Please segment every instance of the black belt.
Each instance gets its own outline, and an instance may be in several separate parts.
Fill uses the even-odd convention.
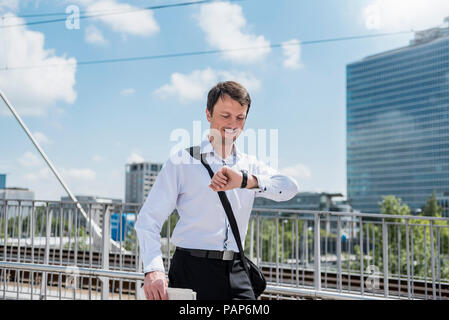
[[[213,250],[191,249],[190,249],[178,247],[175,249],[182,251],[190,253],[190,255],[197,257],[224,260],[233,260],[238,258],[239,254],[233,251],[229,250],[221,251]]]

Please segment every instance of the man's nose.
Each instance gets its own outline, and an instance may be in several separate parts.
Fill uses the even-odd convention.
[[[239,126],[239,124],[237,119],[231,119],[227,124],[228,127],[232,129],[240,127]]]

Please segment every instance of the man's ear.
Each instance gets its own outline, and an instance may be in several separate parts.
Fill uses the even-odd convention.
[[[206,116],[209,123],[211,120],[211,116],[208,109],[206,107]]]

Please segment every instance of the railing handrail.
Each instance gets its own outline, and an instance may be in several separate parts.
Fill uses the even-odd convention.
[[[449,222],[449,217],[437,217],[413,215],[393,215],[377,213],[350,212],[340,211],[311,210],[297,209],[270,208],[253,208],[251,212],[271,212],[275,213],[277,212],[284,213],[320,215],[361,217],[364,218],[368,217],[382,219],[402,219],[409,220],[413,219],[422,220],[445,221]],[[3,202],[7,203],[11,201],[20,202],[58,203],[63,204],[76,204],[75,202],[68,200],[36,200],[14,199],[8,198],[10,199],[0,199],[0,206]],[[131,206],[141,207],[142,203],[128,203],[124,202],[120,203],[109,202],[83,201],[78,201],[79,204],[93,205],[122,206],[120,207]]]
[[[253,208],[253,211],[266,212],[271,212],[294,213],[317,214],[321,215],[342,216],[367,217],[377,218],[396,219],[404,219],[408,220],[412,219],[431,220],[449,221],[449,217],[435,217],[425,216],[403,215],[393,215],[377,213],[363,213],[353,212],[331,211],[308,210],[296,209],[269,208]]]
[[[272,239],[276,239],[274,249],[270,243],[269,253],[270,259],[276,259],[276,284],[280,283],[279,278],[282,273],[277,272],[284,259],[284,222],[292,221],[296,222],[287,227],[286,232],[291,232],[291,237],[286,240],[291,243],[290,250],[296,249],[295,258],[295,264],[298,271],[299,262],[313,265],[313,294],[322,292],[322,268],[328,268],[327,258],[323,263],[321,255],[322,245],[328,253],[328,245],[332,245],[336,257],[333,263],[337,262],[337,285],[340,290],[343,286],[342,265],[344,258],[342,251],[342,241],[347,247],[346,252],[349,256],[347,269],[350,275],[352,271],[351,250],[355,255],[356,269],[360,269],[361,286],[361,296],[364,295],[365,285],[375,276],[370,273],[383,273],[379,271],[373,271],[370,264],[375,263],[376,259],[383,265],[384,291],[384,298],[389,298],[389,279],[394,278],[394,268],[398,274],[407,274],[407,280],[408,298],[412,297],[410,291],[413,285],[414,271],[415,252],[423,252],[424,259],[420,265],[424,265],[424,270],[417,270],[425,273],[426,281],[430,270],[433,298],[436,299],[436,285],[440,286],[439,293],[441,297],[441,270],[445,271],[442,278],[447,279],[446,269],[440,269],[441,265],[446,266],[444,261],[446,253],[441,249],[445,247],[445,242],[440,244],[441,234],[447,237],[447,230],[442,230],[449,227],[449,218],[411,215],[395,215],[375,213],[347,212],[335,211],[273,208],[253,208],[251,214],[248,227],[250,238],[250,248],[251,256],[254,252],[254,243],[253,228],[257,226],[256,249],[260,251],[259,224],[259,219],[266,219],[272,221],[265,231],[270,229]],[[34,241],[34,224],[33,215],[36,202],[43,203],[46,210],[46,223],[41,219],[39,235],[43,237],[45,229],[45,246],[44,265],[48,265],[53,225],[51,211],[66,208],[64,203],[75,205],[74,201],[60,201],[54,200],[46,202],[42,200],[4,199],[0,201],[0,212],[8,217],[8,208],[18,207],[19,219],[12,222],[18,224],[17,232],[13,227],[9,236],[8,218],[2,227],[4,241],[2,245],[6,248],[8,241],[18,236],[18,246],[21,247],[22,233],[21,214],[29,205],[31,212],[31,217],[26,226],[26,236],[30,235]],[[94,246],[100,248],[101,258],[101,269],[95,269],[93,274],[89,268],[78,268],[79,272],[86,272],[92,276],[106,276],[97,272],[109,272],[109,255],[112,251],[110,247],[112,227],[110,222],[112,218],[111,213],[127,214],[124,210],[129,203],[120,203],[85,201],[89,206],[89,215],[93,205],[100,207],[100,212],[104,212],[102,223],[102,238],[96,241],[89,235],[89,249],[91,253]],[[73,231],[71,223],[66,231],[64,214],[58,221],[59,225],[58,234],[56,223],[54,228],[56,237],[62,239],[65,233]],[[422,243],[418,246],[408,239],[414,235],[412,226],[418,225],[423,228]],[[128,230],[122,226],[122,219],[120,219],[120,225],[115,228],[115,237],[120,231],[120,266],[122,266],[122,255],[126,242],[123,238],[122,232]],[[136,271],[142,271],[142,262],[138,250],[138,242],[129,250],[135,250],[136,262]],[[171,227],[169,218],[166,225],[167,233],[164,243],[170,257],[170,239]],[[389,270],[389,251],[394,249],[399,253],[391,255],[397,265]],[[102,297],[106,299],[109,291],[107,281],[103,281]],[[76,233],[73,237],[75,241],[74,251],[78,252],[77,243],[86,244],[84,238],[78,242]],[[390,224],[395,224],[403,225],[405,230],[405,240],[401,240],[404,236],[402,228],[389,228]],[[6,250],[3,250],[4,261],[7,261]],[[322,235],[322,227],[325,223],[325,235]],[[116,273],[112,273],[110,277],[121,277]],[[301,225],[297,224],[300,219],[306,221]],[[62,241],[59,245],[61,250],[65,245]],[[141,282],[141,273],[136,272],[134,276],[138,275]],[[380,224],[382,228],[375,228],[374,224]],[[299,274],[297,270],[296,280],[298,285]],[[328,235],[332,235],[330,244],[328,242]],[[405,264],[400,261],[405,256],[406,260]],[[299,228],[303,228],[299,239]],[[333,226],[333,222],[336,222],[337,231]],[[51,203],[60,206],[52,208]],[[170,259],[166,264],[168,269],[170,265]],[[279,253],[282,249],[281,264]],[[366,276],[371,276],[371,279],[364,280]],[[299,251],[302,250],[302,255],[299,259]],[[435,223],[438,221],[446,221],[446,223]],[[365,269],[365,260],[369,268]],[[352,296],[355,292],[346,292]],[[110,210],[114,206],[118,210]],[[354,246],[358,246],[356,254]],[[66,266],[58,266],[65,270]],[[408,269],[402,272],[404,266]],[[327,287],[327,272],[326,274],[326,289]],[[302,242],[301,249],[298,241]],[[42,264],[34,267],[41,268]],[[74,226],[78,226],[75,219]],[[282,225],[281,234],[278,233]],[[289,251],[293,258],[293,251]],[[58,268],[52,264],[51,268]],[[259,260],[259,251],[256,252]],[[13,201],[18,203],[8,204]],[[377,237],[373,232],[378,232]],[[135,236],[132,241],[137,241]],[[377,251],[373,251],[376,245]],[[68,220],[72,219],[69,214]],[[21,205],[27,203],[26,207]],[[279,242],[281,236],[283,241]],[[350,226],[350,233],[347,232]],[[27,204],[32,202],[32,206]],[[382,250],[382,255],[378,254]],[[262,229],[264,224],[262,220]],[[415,248],[421,249],[416,251]],[[350,290],[349,280],[348,285]]]
[[[0,199],[0,204],[3,202],[17,202],[22,203],[20,202],[43,203],[51,203],[72,204],[77,204],[71,200],[49,200],[27,199],[21,199],[9,198],[7,199]],[[124,205],[133,206],[141,206],[142,204],[143,203],[122,202],[118,203],[114,202],[99,202],[94,200],[90,200],[88,201],[77,201],[77,203],[82,204],[91,205],[89,204],[96,205],[107,205],[126,206]]]
[[[44,272],[65,273],[69,273],[71,274],[76,273],[76,275],[85,276],[103,277],[114,278],[120,278],[130,280],[144,280],[144,274],[137,272],[108,270],[95,268],[91,268],[68,266],[42,264],[28,263],[16,262],[0,261],[0,268]]]
[[[145,279],[143,273],[124,271],[118,271],[90,268],[61,266],[44,264],[24,263],[0,261],[0,268],[42,272],[67,273],[73,275],[74,273],[78,276],[87,276],[102,277],[141,281]],[[384,297],[366,295],[362,296],[360,295],[321,290],[317,290],[291,287],[279,286],[268,284],[264,293],[264,295],[275,294],[299,296],[306,296],[312,298],[314,298],[348,300],[385,300]]]

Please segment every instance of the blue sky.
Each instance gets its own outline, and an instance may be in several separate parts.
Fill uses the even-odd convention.
[[[302,41],[419,29],[441,25],[443,16],[449,16],[447,1],[430,1],[336,0],[294,1],[247,0],[138,12],[93,19],[80,19],[80,29],[68,29],[63,22],[0,29],[0,87],[7,95],[75,194],[83,194],[124,198],[125,163],[134,160],[165,162],[176,141],[170,141],[170,135],[177,127],[192,132],[193,121],[200,121],[203,132],[208,128],[205,112],[207,90],[219,80],[238,80],[247,86],[253,101],[245,127],[253,129],[278,129],[278,170],[295,176],[302,191],[346,192],[345,89],[345,65],[371,54],[407,45],[413,33],[401,35],[308,45],[301,45]],[[57,199],[65,193],[4,104],[0,104],[0,173],[7,173],[7,186],[28,187],[34,191],[37,199]],[[69,5],[75,5],[82,11],[121,10],[129,8],[183,2],[179,1],[89,1],[29,1],[7,0],[0,4],[1,25],[49,19],[49,17],[19,19],[18,15],[54,12],[64,12]],[[234,48],[264,44],[278,44],[292,40],[300,43],[287,50],[280,48],[237,52],[233,55],[216,54],[131,62],[88,65],[65,64],[75,62]],[[41,66],[54,63],[67,65],[58,67],[53,66],[5,71],[5,67]]]

